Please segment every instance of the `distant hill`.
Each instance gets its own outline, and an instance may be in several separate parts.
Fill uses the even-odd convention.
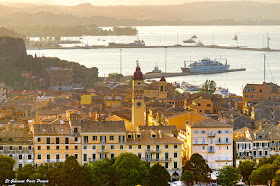
[[[109,26],[130,25],[134,26],[139,25],[206,25],[225,25],[248,24],[280,24],[280,3],[263,3],[247,1],[234,1],[230,2],[199,2],[187,3],[180,5],[158,6],[95,6],[91,4],[82,4],[75,6],[41,5],[29,5],[13,6],[13,4],[6,6],[0,6],[0,25],[8,25],[10,26],[16,25],[57,24],[72,25],[78,22],[81,24],[96,24],[99,26]]]
[[[8,36],[12,37],[25,39],[26,37],[25,36],[18,33],[12,30],[2,27],[0,27],[0,36]]]

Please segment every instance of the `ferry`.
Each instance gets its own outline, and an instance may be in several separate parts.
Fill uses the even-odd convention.
[[[204,58],[204,59],[191,63],[187,68],[186,63],[185,61],[184,63],[184,67],[181,68],[182,72],[185,73],[209,73],[224,72],[229,70],[230,65],[227,64],[227,59],[225,64],[223,64],[219,61],[215,60],[211,60],[207,58]]]
[[[152,72],[148,72],[145,74],[158,73],[162,73],[162,72],[158,67],[156,64]]]
[[[119,43],[111,42],[110,41],[109,46],[114,47],[123,47],[138,46],[145,46],[145,42],[142,40],[137,40],[139,39],[133,41],[135,42],[132,43],[127,43],[129,44],[123,43]]]

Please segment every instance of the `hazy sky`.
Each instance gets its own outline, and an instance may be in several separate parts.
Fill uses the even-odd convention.
[[[76,5],[82,3],[90,3],[93,5],[119,5],[161,5],[166,4],[164,5],[171,4],[180,4],[189,2],[208,1],[235,1],[233,0],[0,0],[0,2],[19,2],[24,3],[22,2],[33,3],[39,3],[52,4],[71,5]],[[279,2],[280,4],[280,0],[238,0],[241,1],[251,1],[270,2]]]

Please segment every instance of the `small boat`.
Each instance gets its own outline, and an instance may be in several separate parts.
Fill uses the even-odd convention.
[[[198,36],[194,35],[190,38],[198,38],[196,37]]]
[[[196,43],[194,39],[187,39],[189,40],[184,40],[183,43]]]
[[[163,71],[159,70],[159,69],[157,65],[156,64],[152,72],[148,72],[147,74],[152,73],[161,73]]]

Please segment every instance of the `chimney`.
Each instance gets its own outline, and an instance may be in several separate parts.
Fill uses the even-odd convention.
[[[162,138],[162,134],[160,129],[158,132],[159,134],[159,138]]]

